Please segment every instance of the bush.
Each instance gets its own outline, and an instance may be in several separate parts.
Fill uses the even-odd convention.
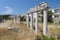
[[[57,40],[53,37],[48,37],[43,35],[41,36],[35,36],[35,39],[33,40]]]

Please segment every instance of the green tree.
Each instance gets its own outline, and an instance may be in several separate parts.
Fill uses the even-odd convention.
[[[47,21],[50,23],[52,23],[52,15],[53,15],[52,11],[48,11],[47,16]],[[41,22],[43,22],[44,18],[43,20],[43,16],[41,16]],[[42,11],[42,15],[45,15],[43,13]]]
[[[48,22],[50,22],[51,24],[52,20],[52,15],[53,15],[52,11],[48,11],[48,16],[47,14],[48,18]]]
[[[10,19],[10,15],[0,15],[0,18],[4,20],[6,20]]]

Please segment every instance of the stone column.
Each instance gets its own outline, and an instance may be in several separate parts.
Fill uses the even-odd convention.
[[[27,27],[29,27],[29,14],[27,14],[26,17]]]
[[[11,20],[12,22],[14,18],[13,16],[10,16]]]
[[[33,14],[31,12],[30,17],[30,30],[34,29],[33,28]]]
[[[47,24],[48,26],[47,21],[47,10],[45,10],[43,11],[44,15],[44,19],[43,23],[44,21],[43,26],[43,34],[46,35],[48,31],[48,27]]]
[[[17,15],[17,23],[20,23],[20,15]]]
[[[14,18],[16,17],[13,17],[13,21],[14,23],[16,19]]]
[[[35,32],[37,35],[38,29],[38,13],[35,13]]]

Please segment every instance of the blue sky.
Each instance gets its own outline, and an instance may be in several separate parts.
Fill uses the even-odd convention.
[[[42,2],[47,2],[49,6],[51,9],[54,8],[59,8],[60,6],[60,0],[0,0],[0,15],[3,14],[18,14],[16,13],[21,14],[22,14],[27,12],[29,8],[33,7],[37,5]]]

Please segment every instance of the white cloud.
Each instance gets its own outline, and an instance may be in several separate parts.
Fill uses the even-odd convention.
[[[4,11],[1,13],[6,14],[11,14],[15,11],[13,9],[7,6],[8,7],[4,7]]]

